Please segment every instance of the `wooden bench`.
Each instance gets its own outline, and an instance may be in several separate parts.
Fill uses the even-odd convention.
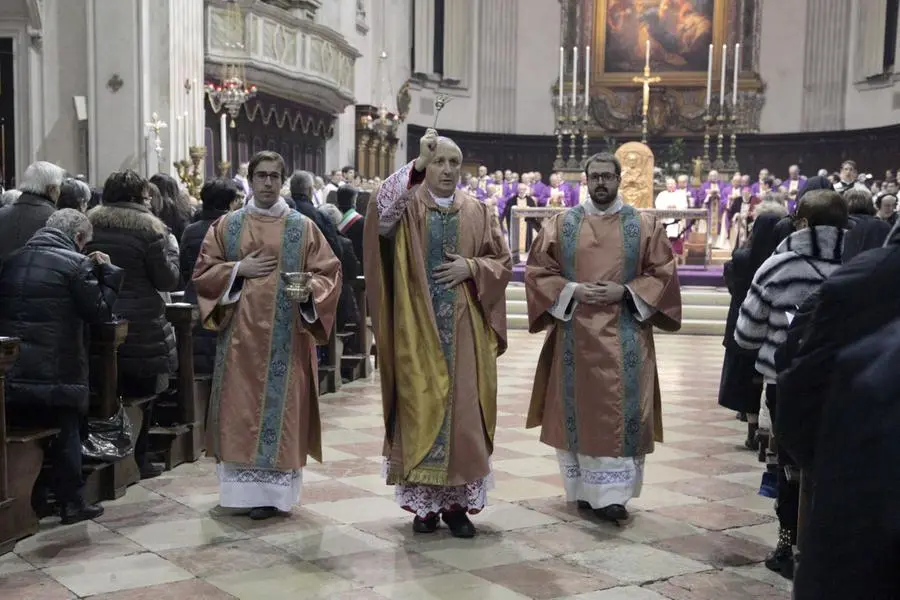
[[[351,282],[358,309],[358,320],[354,327],[353,334],[357,336],[356,345],[358,350],[358,354],[344,354],[341,359],[342,376],[351,381],[362,378],[368,378],[372,372],[372,365],[370,361],[372,338],[368,322],[365,279],[362,275]]]
[[[57,434],[59,429],[39,429],[23,430],[6,428],[5,376],[17,358],[19,343],[17,338],[0,338],[0,555],[12,551],[17,541],[37,532],[39,524],[31,505],[32,490],[42,468],[45,441]]]
[[[205,425],[211,389],[211,375],[195,375],[194,362],[193,331],[199,316],[197,306],[185,303],[173,303],[166,306],[166,316],[175,329],[178,358],[178,371],[172,378],[172,384],[168,392],[160,395],[154,407],[154,425],[150,430],[150,448],[155,460],[163,462],[167,470],[185,462],[193,462],[199,459],[205,449]]]
[[[117,353],[127,334],[129,322],[122,320],[91,327],[90,372],[91,398],[89,418],[108,418],[116,414],[119,406]],[[115,462],[86,462],[84,466],[85,481],[84,498],[88,504],[119,498],[125,494],[127,487],[140,481],[140,472],[132,453],[123,459]],[[144,408],[154,397],[120,398],[131,424],[133,440],[137,439],[143,422]]]

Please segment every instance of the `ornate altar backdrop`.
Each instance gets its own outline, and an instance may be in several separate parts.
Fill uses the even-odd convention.
[[[652,41],[651,72],[663,80],[651,87],[648,111],[648,132],[651,137],[686,137],[703,135],[709,44],[713,43],[713,102],[718,103],[722,44],[728,44],[731,62],[735,44],[741,43],[737,132],[757,133],[764,98],[762,81],[759,76],[760,0],[561,0],[561,41],[565,49],[591,47],[592,64],[588,134],[594,139],[612,136],[627,140],[641,138],[642,87],[632,79],[642,73],[645,42]],[[662,24],[661,14],[677,14],[676,22],[667,30]],[[571,62],[566,60],[564,87],[571,91]],[[731,94],[731,75],[729,71],[726,94]]]

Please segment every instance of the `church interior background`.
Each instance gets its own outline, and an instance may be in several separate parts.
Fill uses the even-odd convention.
[[[232,175],[262,148],[281,152],[289,170],[304,169],[323,177],[350,165],[369,190],[418,154],[419,139],[434,123],[464,151],[466,170],[556,173],[576,183],[587,155],[641,141],[650,153],[625,155],[648,180],[645,208],[665,183],[651,173],[686,174],[697,187],[714,168],[727,180],[737,171],[755,177],[763,167],[784,178],[792,164],[809,176],[852,159],[873,174],[897,169],[900,144],[899,0],[148,0],[3,0],[0,4],[0,185],[13,189],[30,162],[49,160],[99,186],[111,172],[131,167],[143,175],[168,172],[195,190],[203,180]],[[746,426],[716,404],[729,297],[721,271],[731,252],[716,247],[697,265],[681,265],[685,325],[679,334],[657,336],[666,440],[648,460],[644,494],[634,502],[635,522],[623,528],[607,527],[564,505],[555,459],[524,424],[540,340],[528,335],[521,263],[507,294],[510,352],[500,360],[498,439],[493,464],[497,479],[491,506],[478,520],[485,533],[470,547],[446,536],[424,542],[414,536],[379,475],[382,427],[377,373],[322,397],[326,460],[304,472],[304,503],[286,521],[259,527],[216,512],[214,464],[207,458],[181,466],[109,503],[103,519],[67,528],[47,523],[0,558],[0,598],[184,598],[475,599],[686,600],[790,597],[790,583],[761,566],[778,535],[771,499],[759,496],[760,466],[754,455],[741,450]]]

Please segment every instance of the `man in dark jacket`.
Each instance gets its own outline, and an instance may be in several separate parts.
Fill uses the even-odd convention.
[[[210,226],[220,217],[228,213],[231,205],[238,197],[239,189],[236,183],[230,179],[215,179],[204,184],[201,193],[202,208],[196,220],[185,229],[180,242],[180,265],[182,281],[186,282],[184,301],[196,305],[197,298],[192,279],[192,274],[205,236]],[[195,374],[211,374],[213,370],[217,338],[217,333],[204,328],[199,321],[194,329],[194,364]]]
[[[900,226],[894,226],[883,247],[864,252],[832,274],[820,287],[817,295],[801,305],[799,313],[812,312],[809,322],[804,328],[806,335],[786,370],[779,374],[776,425],[781,442],[802,469],[811,468],[813,464],[818,426],[823,405],[832,381],[827,375],[833,372],[836,357],[844,348],[877,331],[900,315],[900,288],[896,285],[900,278]]]
[[[364,259],[363,246],[363,235],[365,218],[356,210],[358,191],[350,185],[344,185],[336,191],[336,204],[342,215],[341,221],[337,226],[338,232],[350,240],[352,244],[355,256],[362,264]],[[349,279],[345,272],[345,282]]]
[[[0,267],[0,335],[16,337],[21,340],[19,356],[6,380],[6,398],[9,421],[14,425],[60,428],[60,433],[53,442],[50,457],[52,464],[50,483],[58,502],[63,523],[67,524],[98,517],[104,510],[99,506],[86,506],[82,498],[82,431],[89,400],[88,352],[84,334],[84,323],[102,323],[112,320],[112,307],[122,283],[123,271],[109,264],[109,257],[98,251],[85,256],[80,252],[91,238],[92,228],[87,216],[73,209],[63,209],[53,214],[42,228],[19,250],[10,255]],[[43,488],[47,483],[40,480],[35,489]]]
[[[22,193],[11,205],[0,209],[0,261],[17,249],[22,248],[35,232],[44,226],[47,220],[56,210],[56,203],[65,174],[62,168],[49,162],[39,161],[30,165],[26,170],[19,189]]]
[[[311,173],[304,171],[297,171],[291,177],[290,184],[291,196],[296,205],[296,210],[313,221],[323,234],[336,257],[340,259],[342,255],[337,231],[331,221],[317,210],[312,201],[314,179]]]

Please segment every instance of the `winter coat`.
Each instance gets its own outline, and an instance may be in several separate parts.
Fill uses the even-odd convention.
[[[144,206],[136,203],[101,204],[87,213],[94,227],[93,240],[87,245],[86,252],[101,251],[109,255],[112,263],[125,270],[125,282],[114,308],[116,314],[129,321],[128,334],[118,353],[119,377],[136,378],[147,378],[157,375],[172,373],[178,368],[174,330],[165,317],[165,303],[159,293],[177,290],[180,278],[178,250],[168,243],[168,228]]]
[[[43,227],[22,248],[14,253],[0,266],[0,335],[20,338],[19,355],[6,379],[6,401],[9,406],[19,406],[31,409],[74,408],[86,414],[89,401],[89,353],[84,324],[97,324],[112,321],[112,307],[122,283],[123,271],[111,265],[97,265],[78,251],[75,243],[60,230]]]
[[[342,254],[340,260],[342,269],[343,279],[341,294],[339,299],[335,325],[337,331],[342,332],[350,325],[356,326],[359,316],[359,312],[354,291],[353,283],[358,276],[362,274],[360,264],[355,254],[351,240],[342,235],[338,235],[338,240],[341,245]]]
[[[864,214],[850,215],[851,228],[846,232],[843,253],[843,263],[849,262],[859,254],[868,250],[881,247],[891,230],[891,225],[877,217]]]
[[[56,206],[49,198],[28,192],[24,192],[10,205],[0,209],[0,261],[16,250],[23,247],[26,243],[39,229],[43,228],[47,220],[56,210]]]
[[[817,226],[796,231],[780,243],[774,254],[764,262],[755,274],[748,294],[741,306],[735,331],[735,340],[740,347],[750,350],[759,349],[756,368],[768,382],[774,382],[777,375],[775,364],[775,352],[778,346],[786,340],[789,323],[787,313],[795,313],[803,301],[818,288],[829,275],[840,267],[844,230],[828,226]]]

